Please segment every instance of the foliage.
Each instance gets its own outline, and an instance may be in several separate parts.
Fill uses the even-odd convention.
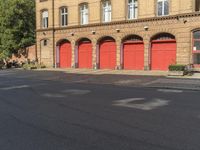
[[[42,69],[47,67],[43,64],[31,63],[26,63],[23,65],[23,69],[27,70],[38,69]]]
[[[169,67],[169,71],[184,71],[186,66],[184,65],[177,64],[175,65],[170,65]]]
[[[9,57],[12,53],[16,53],[19,51],[17,50],[22,50],[36,42],[35,41],[35,1],[33,0],[0,0],[0,59],[4,59]]]

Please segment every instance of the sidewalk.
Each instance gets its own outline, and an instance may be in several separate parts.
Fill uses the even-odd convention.
[[[48,69],[43,69],[41,70],[52,71],[59,71],[69,73],[83,74],[98,75],[112,74],[115,75],[113,74],[120,75],[133,75],[150,76],[167,76],[168,73],[165,71],[142,71],[126,70],[117,70],[101,69],[96,70],[92,69],[74,69],[70,68],[68,69],[64,69],[46,68]]]

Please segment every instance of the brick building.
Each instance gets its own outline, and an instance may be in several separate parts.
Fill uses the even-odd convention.
[[[83,68],[108,69],[152,70],[167,70],[169,64],[193,64],[198,68],[200,64],[200,0],[36,0],[37,34],[37,56],[39,61],[51,67],[70,68],[68,67]]]

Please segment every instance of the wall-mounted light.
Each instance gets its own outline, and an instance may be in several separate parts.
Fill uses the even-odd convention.
[[[116,30],[119,34],[120,30],[120,29],[116,29]]]
[[[74,36],[74,32],[70,33],[72,35],[70,36]]]
[[[148,26],[144,26],[144,30],[146,31],[150,28]]]
[[[92,31],[92,34],[96,34],[96,31]]]

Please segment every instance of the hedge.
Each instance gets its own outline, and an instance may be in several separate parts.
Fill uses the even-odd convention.
[[[169,67],[169,71],[184,71],[185,69],[185,65],[181,65],[178,64],[174,65],[170,65]]]

